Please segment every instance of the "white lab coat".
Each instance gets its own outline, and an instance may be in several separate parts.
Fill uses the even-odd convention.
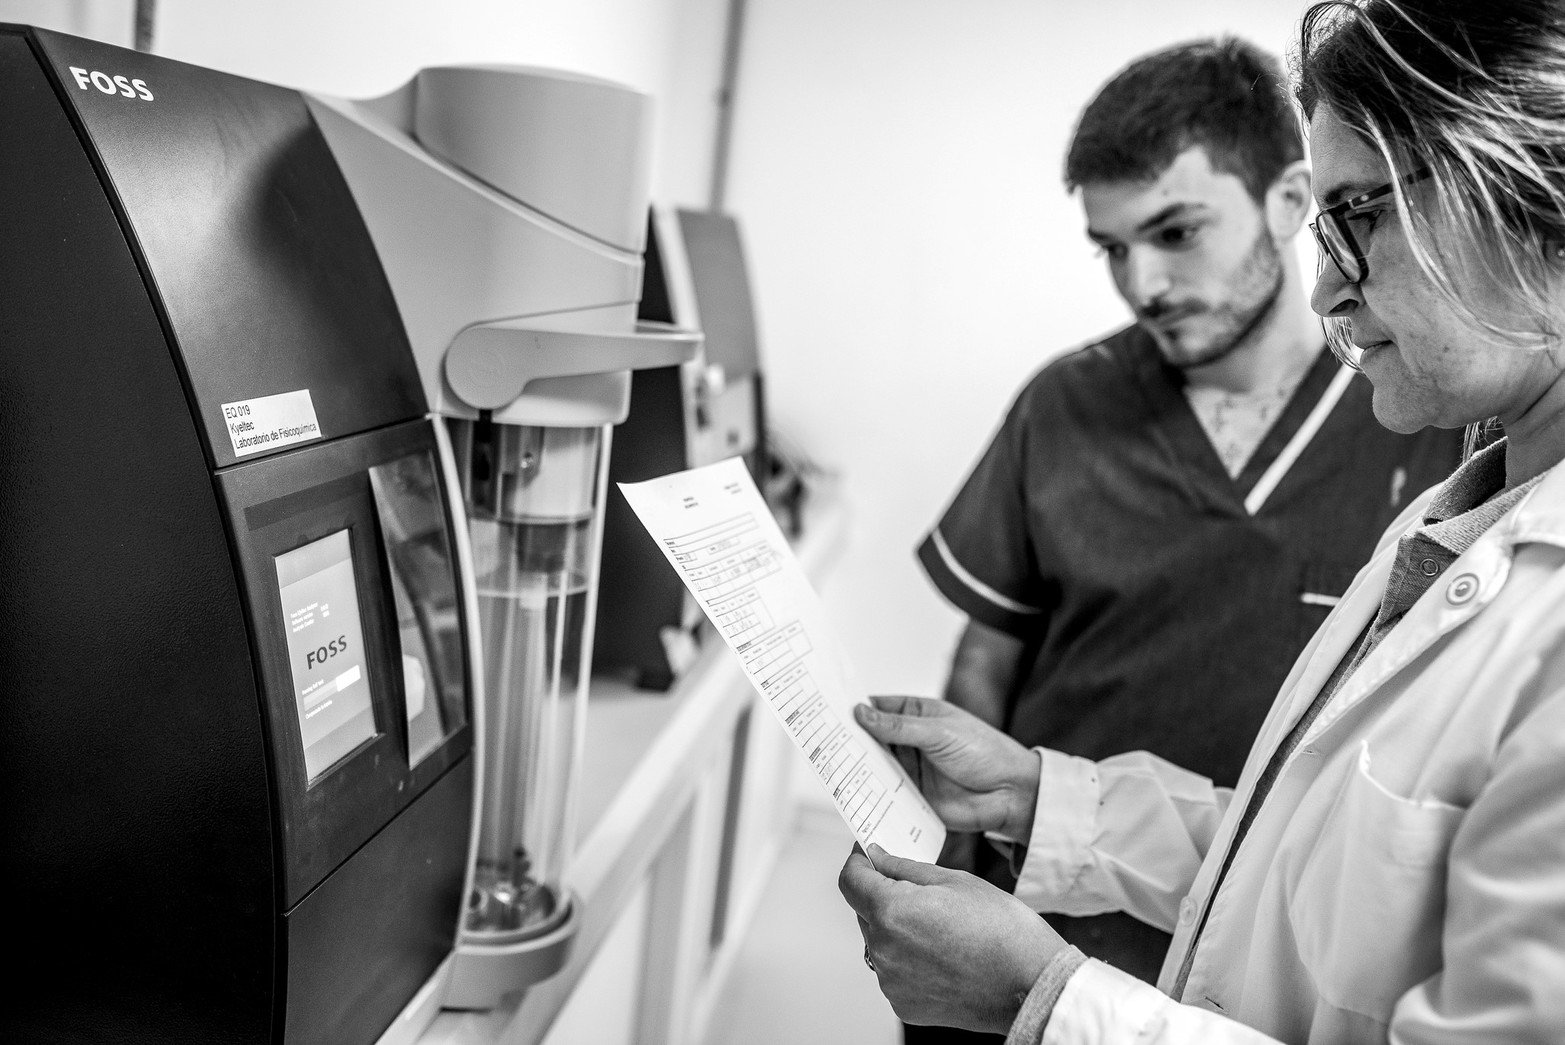
[[[1418,519],[1427,495],[1400,518],[1293,667],[1232,794],[1144,753],[1096,763],[1044,751],[1038,816],[1016,894],[1040,910],[1082,915],[1120,908],[1175,933],[1158,991],[1098,962],[1088,962],[1068,981],[1046,1029],[1044,1043],[1328,1043],[1565,1042],[1565,468],[1557,468],[1454,562],[1352,674],[1299,742],[1251,828],[1211,907],[1181,1005],[1162,993],[1172,988],[1245,803],[1267,761],[1377,610],[1402,531]]]

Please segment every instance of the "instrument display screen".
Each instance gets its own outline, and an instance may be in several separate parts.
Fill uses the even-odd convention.
[[[365,741],[375,737],[376,727],[369,686],[349,531],[344,529],[275,557],[282,608],[307,775],[311,783]]]

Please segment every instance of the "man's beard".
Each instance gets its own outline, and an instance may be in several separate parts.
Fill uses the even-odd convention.
[[[1251,249],[1236,268],[1232,294],[1218,306],[1201,306],[1195,314],[1204,317],[1213,328],[1204,346],[1190,346],[1183,343],[1179,332],[1160,328],[1156,323],[1159,312],[1179,311],[1179,305],[1144,311],[1141,316],[1168,364],[1182,370],[1208,365],[1221,359],[1247,344],[1267,326],[1277,309],[1284,283],[1283,268],[1279,250],[1263,226]]]

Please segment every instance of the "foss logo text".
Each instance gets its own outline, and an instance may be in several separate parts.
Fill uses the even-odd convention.
[[[131,79],[122,75],[111,75],[99,71],[71,66],[70,71],[80,89],[86,90],[90,87],[95,88],[103,94],[120,96],[150,101],[154,100],[154,94],[143,79]]]

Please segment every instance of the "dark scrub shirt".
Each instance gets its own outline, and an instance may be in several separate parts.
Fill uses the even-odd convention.
[[[1461,433],[1431,430],[1407,437],[1384,430],[1370,414],[1370,385],[1323,351],[1238,478],[1231,478],[1185,398],[1181,373],[1165,364],[1149,335],[1135,325],[1047,365],[1023,388],[989,447],[917,555],[938,589],[969,617],[1025,640],[1028,658],[1004,725],[1018,740],[1093,759],[1144,749],[1229,787],[1235,783],[1261,722],[1295,658],[1404,504],[1451,473],[1459,461]],[[1049,918],[1073,944],[1134,974],[1154,979],[1169,937],[1123,915],[1086,919]],[[980,870],[1003,886],[1015,884],[1002,860]]]

